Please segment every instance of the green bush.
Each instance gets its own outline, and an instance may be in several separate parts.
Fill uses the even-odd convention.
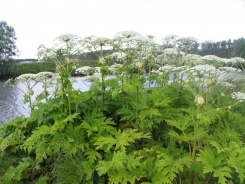
[[[10,60],[6,61],[4,60],[0,60],[0,79],[5,79],[17,76],[18,73],[18,69],[17,65],[14,60]]]
[[[18,74],[20,75],[28,73],[32,73],[34,74],[45,71],[54,72],[55,72],[56,68],[55,63],[51,62],[32,62],[30,63],[21,63],[17,64],[18,68]]]

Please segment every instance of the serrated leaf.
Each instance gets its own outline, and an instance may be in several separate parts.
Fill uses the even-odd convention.
[[[59,129],[61,130],[65,129],[64,128],[68,123],[69,122],[74,122],[74,118],[75,120],[79,114],[80,113],[75,113],[73,114],[72,114],[66,117],[65,119],[61,120],[56,120],[52,127],[51,133],[53,134],[57,132]]]
[[[116,150],[120,150],[119,149],[124,151],[126,150],[126,146],[129,146],[130,144],[130,143],[134,142],[139,139],[144,138],[148,138],[150,137],[149,134],[144,134],[141,132],[136,132],[139,130],[135,129],[127,129],[122,132],[121,132],[120,128],[118,131],[111,132],[111,134],[108,134],[102,137],[103,136],[99,136],[94,139],[95,143],[93,144],[96,145],[96,149],[104,149],[107,151],[113,147],[114,145]]]
[[[90,149],[88,150],[86,150],[84,154],[86,157],[87,155],[87,159],[92,163],[94,163],[96,160],[101,158],[101,156],[96,150]]]
[[[232,172],[230,168],[226,166],[222,166],[224,167],[216,168],[214,172],[214,177],[218,177],[218,182],[219,184],[223,184],[227,183],[227,178],[232,178],[231,172],[232,174]]]
[[[113,125],[115,124],[110,118],[106,119],[106,117],[100,117],[102,118],[97,118],[92,120],[88,122],[87,121],[83,121],[83,122],[81,126],[84,130],[85,129],[88,136],[92,135],[94,133],[99,133],[99,134],[106,131],[106,132],[110,132],[114,130]]]
[[[100,176],[107,173],[108,171],[111,167],[112,163],[109,161],[99,161],[98,165],[96,167],[96,171],[97,171],[99,176]]]
[[[51,132],[51,127],[44,125],[43,125],[39,127],[38,126],[36,130],[32,131],[32,135],[27,139],[23,145],[24,149],[27,149],[29,153],[30,153],[33,148],[35,148],[35,145],[40,142],[40,138],[45,135],[49,135]]]
[[[188,156],[184,156],[176,158],[166,154],[164,154],[163,153],[162,158],[156,160],[156,161],[155,165],[159,173],[161,173],[161,176],[165,178],[166,178],[165,184],[166,183],[167,183],[174,180],[177,174],[183,171],[185,167],[190,167],[190,166],[192,162],[191,158]]]
[[[144,118],[149,117],[150,119],[154,117],[158,117],[161,116],[160,111],[159,113],[159,109],[153,108],[149,108],[151,109],[148,109],[140,111],[140,112],[139,116],[141,120],[146,119]]]
[[[131,120],[135,120],[135,112],[130,109],[123,108],[116,111],[118,112],[115,114],[120,115],[121,115],[121,119],[119,120],[124,121]]]
[[[134,169],[135,169],[141,165],[140,161],[142,157],[135,157],[135,155],[129,155],[127,159],[127,169],[132,172],[133,170]]]
[[[215,159],[216,161],[215,155],[213,150],[209,148],[205,148],[205,149],[200,151],[196,160],[203,163],[204,164],[204,168],[203,172],[205,173],[212,172],[214,169]]]
[[[102,137],[100,137],[100,136],[93,140],[95,140],[94,146],[95,144],[96,146],[97,151],[99,149],[106,149],[104,150],[109,151],[112,147],[112,146],[116,144],[116,140],[112,135],[108,134],[109,135],[106,135]]]

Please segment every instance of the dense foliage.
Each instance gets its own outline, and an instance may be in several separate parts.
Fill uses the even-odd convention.
[[[8,61],[4,60],[0,61],[0,79],[4,78],[7,79],[12,77],[16,77],[18,74],[18,67],[16,63],[13,59],[9,59]]]
[[[239,74],[240,70],[230,66],[243,64],[245,60],[241,58],[224,59],[213,56],[203,57],[188,53],[194,42],[186,40],[183,45],[184,52],[171,48],[163,49],[157,45],[151,37],[146,37],[134,32],[121,32],[112,40],[105,38],[88,37],[83,39],[73,35],[63,35],[58,38],[59,45],[53,48],[39,47],[39,57],[53,59],[58,73],[43,72],[36,74],[24,74],[14,80],[28,84],[24,92],[25,101],[29,103],[31,110],[30,117],[18,117],[0,127],[0,159],[1,163],[0,174],[0,182],[12,184],[18,183],[95,183],[120,183],[124,184],[131,183],[153,184],[168,183],[188,184],[205,183],[243,183],[245,179],[245,150],[244,145],[245,137],[244,114],[244,78],[233,77],[234,73]],[[90,88],[87,92],[72,89],[72,84],[69,80],[70,70],[77,68],[70,61],[74,53],[81,52],[82,48],[101,51],[98,55],[101,67],[81,67],[76,69],[76,73],[87,74],[86,79],[93,82]],[[43,83],[43,92],[32,102],[30,97],[34,95],[32,87],[36,84],[32,81]],[[114,47],[113,53],[103,54],[102,49]],[[107,65],[113,62],[118,62],[113,65]]]
[[[18,73],[16,74],[20,75],[30,73],[37,74],[37,73],[46,71],[51,72],[55,72],[56,70],[56,66],[54,62],[49,62],[43,61],[45,62],[40,62],[22,63],[18,63],[17,65],[18,69]],[[93,67],[98,66],[98,61],[82,61],[72,60],[72,62],[76,67],[89,66]],[[74,75],[74,71],[72,74]]]

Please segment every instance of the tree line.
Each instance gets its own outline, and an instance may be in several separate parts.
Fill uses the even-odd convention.
[[[205,55],[215,55],[219,57],[226,58],[237,57],[241,57],[245,58],[245,40],[242,36],[242,38],[236,39],[232,41],[230,40],[232,39],[215,42],[207,42],[201,43],[201,46],[200,55],[204,56]]]

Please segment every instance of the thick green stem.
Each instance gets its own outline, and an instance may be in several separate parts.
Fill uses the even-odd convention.
[[[193,145],[192,158],[194,162],[196,158],[196,152],[197,138],[199,126],[199,117],[200,109],[200,105],[196,106],[198,107],[197,118],[196,123],[195,121],[194,132],[194,140]]]
[[[140,103],[139,102],[139,87],[137,84],[136,89],[136,104]],[[138,111],[138,107],[136,107],[136,118],[137,128],[139,128],[139,122],[140,124],[139,120],[139,117],[138,113],[139,113]],[[140,80],[140,69],[138,69],[138,80]]]
[[[32,102],[30,94],[29,96],[29,103],[31,111],[33,111]]]
[[[105,90],[104,83],[104,76],[102,72],[102,106],[104,106],[104,100],[105,102],[104,97]]]
[[[70,116],[71,114],[71,86],[69,83],[67,86],[68,100],[68,110]]]

